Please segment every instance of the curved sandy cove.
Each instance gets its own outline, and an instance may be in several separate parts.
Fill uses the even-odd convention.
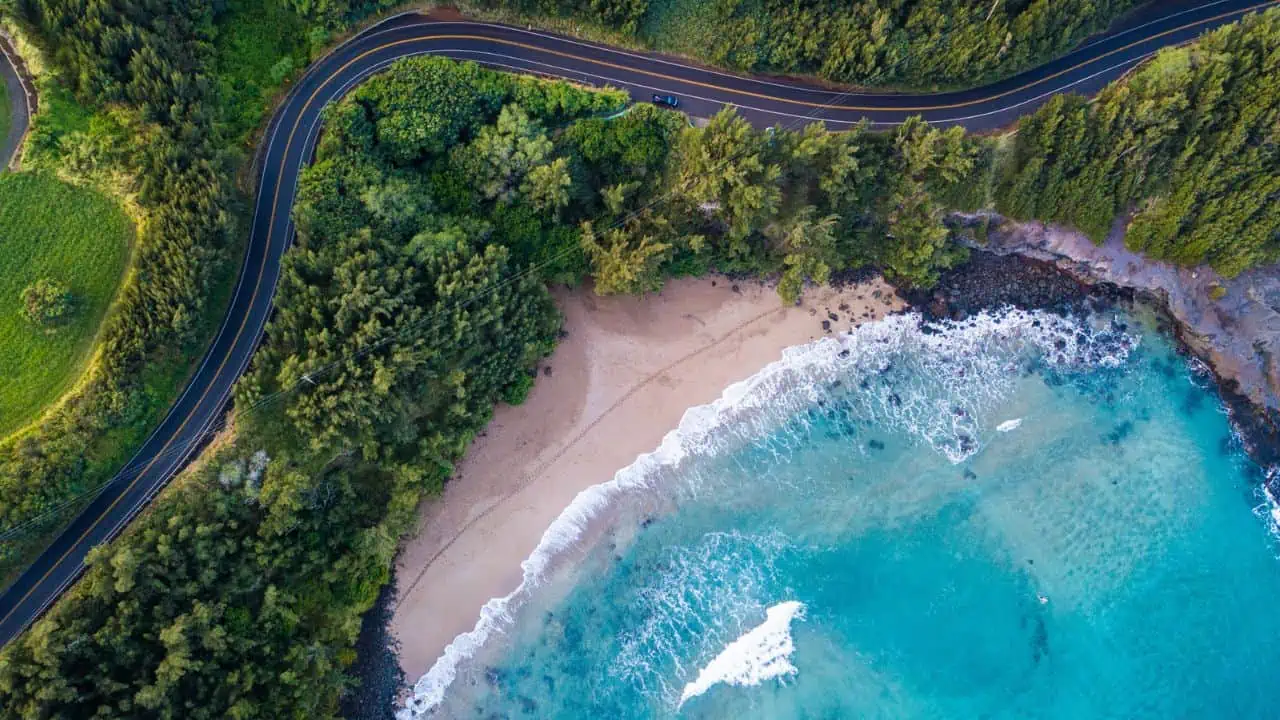
[[[781,356],[783,349],[823,337],[825,320],[835,333],[903,308],[892,288],[878,278],[842,289],[811,289],[798,307],[783,307],[773,289],[754,283],[705,278],[670,281],[662,292],[641,297],[597,297],[588,287],[554,292],[568,335],[540,369],[538,381],[523,406],[497,408],[488,429],[476,440],[442,495],[424,501],[414,533],[406,540],[397,565],[399,588],[391,630],[399,641],[401,666],[410,685],[426,672],[456,635],[472,630],[486,600],[513,592],[522,580],[520,563],[534,551],[544,531],[584,488],[606,481],[641,454],[655,449],[688,408],[713,402],[729,384],[746,379]]]

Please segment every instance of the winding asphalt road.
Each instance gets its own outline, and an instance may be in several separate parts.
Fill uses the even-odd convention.
[[[192,380],[165,419],[126,468],[0,598],[0,644],[6,643],[24,630],[79,577],[88,550],[113,538],[186,462],[221,415],[235,381],[246,368],[267,321],[282,260],[292,236],[291,212],[299,173],[312,156],[323,108],[367,77],[402,57],[429,54],[472,60],[502,70],[556,76],[593,84],[610,84],[628,90],[638,102],[656,93],[676,95],[688,113],[704,117],[731,103],[756,126],[795,126],[818,118],[838,129],[863,119],[888,127],[916,113],[937,124],[961,124],[975,131],[1004,127],[1058,92],[1095,92],[1162,47],[1187,41],[1207,30],[1235,20],[1248,11],[1278,5],[1280,0],[1218,0],[1214,2],[1160,2],[1128,19],[1125,24],[1065,57],[1011,79],[979,89],[928,95],[837,92],[797,82],[755,79],[693,66],[658,56],[628,52],[529,30],[468,22],[433,22],[418,14],[398,15],[360,34],[314,65],[288,96],[267,129],[255,215],[241,276],[222,327]]]
[[[0,81],[5,87],[10,106],[9,115],[10,122],[8,132],[0,138],[0,173],[8,168],[27,129],[30,111],[27,101],[27,97],[17,71],[11,62],[4,47],[0,46]],[[1,46],[4,40],[0,40]]]

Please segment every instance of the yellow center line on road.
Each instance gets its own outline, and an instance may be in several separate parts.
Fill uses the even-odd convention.
[[[116,498],[29,589],[0,620],[2,625],[62,563],[89,534],[98,527],[101,523],[138,482],[165,453],[193,418],[215,384],[233,353],[229,351],[217,367],[210,382],[183,421],[157,453]],[[265,272],[279,200],[280,189],[283,183],[283,171],[295,136],[301,121],[318,95],[335,77],[353,63],[348,63],[326,77],[305,102],[290,131],[280,163],[281,176],[276,185],[266,239],[266,247],[246,312],[230,346],[233,351],[243,334],[260,290]]]
[[[1280,0],[1265,0],[1252,6],[1227,12],[1176,27],[1141,39],[1081,62],[1045,77],[999,93],[956,103],[909,107],[899,105],[859,106],[797,100],[764,93],[730,88],[707,82],[682,78],[654,71],[637,68],[517,41],[472,34],[443,34],[401,39],[381,44],[363,52],[335,71],[334,75],[341,73],[370,55],[401,45],[428,41],[445,40],[481,41],[513,47],[594,65],[716,91],[723,94],[735,95],[814,108],[860,112],[879,111],[929,111],[962,108],[989,102],[1035,87],[1089,65],[1138,46],[1184,30],[1276,5]],[[885,94],[886,101],[891,103],[896,96]],[[751,77],[743,77],[744,81],[751,82]]]
[[[281,180],[277,180],[265,243],[270,250],[283,176],[283,170],[301,122],[322,90],[339,75],[370,55],[396,46],[433,40],[474,40],[490,42],[679,83],[708,89],[722,93],[815,108],[858,112],[903,110],[919,112],[967,107],[999,99],[1047,82],[1103,59],[1177,32],[1276,5],[1280,0],[1266,0],[1249,7],[1228,12],[1187,24],[1141,39],[1024,85],[996,94],[962,102],[929,106],[910,107],[841,105],[790,99],[767,94],[729,88],[711,83],[681,78],[653,71],[640,69],[511,40],[464,34],[445,34],[403,39],[382,44],[363,52],[328,75],[308,98],[291,128],[281,160]],[[29,589],[0,620],[0,624],[6,621],[103,520],[161,458],[193,418],[215,383],[211,381],[177,429],[165,444],[126,488]],[[246,313],[231,343],[233,350],[242,337],[260,290],[267,263],[265,252]],[[214,381],[220,376],[231,356],[230,351],[221,361],[213,376]],[[886,100],[892,100],[893,95],[886,95]]]

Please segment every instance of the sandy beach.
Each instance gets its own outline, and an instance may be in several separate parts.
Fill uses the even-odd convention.
[[[523,406],[499,406],[487,431],[478,438],[442,494],[423,503],[414,536],[406,541],[397,566],[399,589],[391,630],[401,644],[400,659],[409,684],[426,672],[454,637],[473,628],[485,601],[514,591],[521,579],[520,563],[533,551],[545,530],[582,489],[606,481],[641,454],[655,449],[688,408],[714,401],[728,385],[747,378],[780,357],[783,350],[879,317],[903,306],[892,289],[879,278],[840,289],[810,289],[798,307],[783,307],[773,288],[716,277],[671,281],[661,293],[638,297],[598,297],[588,288],[555,292],[568,334],[552,357],[543,362],[536,385]]]

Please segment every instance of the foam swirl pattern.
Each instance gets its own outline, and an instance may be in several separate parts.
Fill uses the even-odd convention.
[[[1272,718],[1265,686],[1280,668],[1280,617],[1255,611],[1280,592],[1280,570],[1267,512],[1254,513],[1263,472],[1245,457],[1210,383],[1159,335],[1124,314],[1072,318],[1011,310],[925,328],[914,315],[897,316],[798,348],[707,406],[692,409],[656,451],[577,497],[524,564],[524,583],[511,595],[491,602],[473,630],[457,639],[417,685],[399,717],[707,717]]]

